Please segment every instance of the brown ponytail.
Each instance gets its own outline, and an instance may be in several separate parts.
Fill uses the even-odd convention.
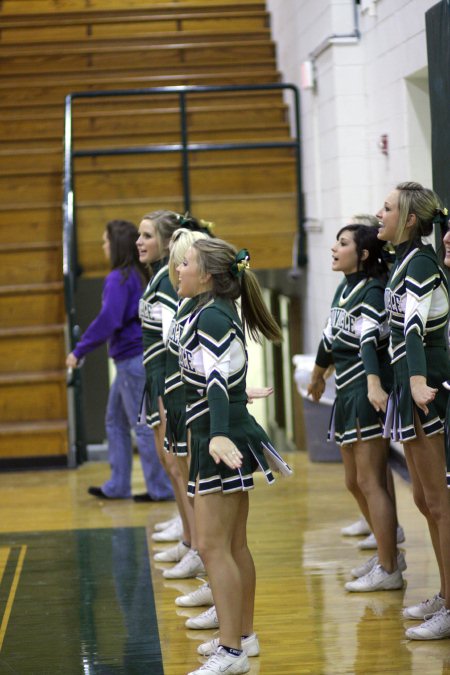
[[[237,276],[235,269],[237,256],[236,249],[230,244],[222,240],[216,239],[197,240],[192,247],[197,251],[199,267],[202,273],[211,275],[212,283],[211,295],[234,302],[241,297],[241,316],[244,329],[248,331],[253,339],[259,342],[262,335],[274,343],[282,340],[281,330],[267,308],[256,276],[245,266]]]

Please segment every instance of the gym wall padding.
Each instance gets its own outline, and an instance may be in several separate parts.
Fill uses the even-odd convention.
[[[450,124],[449,120],[450,104],[450,0],[443,0],[426,12],[426,29],[428,57],[430,102],[432,133],[432,159],[433,187],[450,211]]]

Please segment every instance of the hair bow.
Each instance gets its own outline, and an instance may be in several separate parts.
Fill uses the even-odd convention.
[[[433,219],[433,223],[445,226],[447,225],[448,215],[448,209],[444,207],[445,208],[436,208],[435,210],[435,214]]]
[[[236,254],[234,262],[230,265],[231,272],[234,277],[240,278],[245,270],[250,268],[250,255],[247,249],[242,249]]]
[[[177,220],[180,227],[183,227],[190,222],[191,218],[189,212],[187,212],[183,215],[179,214],[177,214]]]
[[[212,235],[216,226],[214,222],[208,221],[201,219],[199,222],[201,227],[202,227],[207,230],[210,235]]]

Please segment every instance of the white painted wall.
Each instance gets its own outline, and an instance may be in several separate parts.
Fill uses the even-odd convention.
[[[338,279],[330,269],[330,248],[339,227],[355,212],[376,212],[381,205],[385,195],[398,181],[417,180],[431,187],[431,158],[425,22],[425,13],[438,0],[363,0],[357,11],[361,40],[334,44],[312,57],[330,35],[353,33],[355,27],[354,0],[266,0],[271,13],[272,31],[278,50],[278,65],[284,81],[300,85],[300,70],[302,62],[313,58],[316,82],[315,90],[301,90],[302,153],[306,216],[308,220],[308,264],[305,305],[304,343],[306,352],[315,352]],[[382,134],[388,134],[389,154],[384,156],[377,145]]]

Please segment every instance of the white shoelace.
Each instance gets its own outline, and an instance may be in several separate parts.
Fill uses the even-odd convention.
[[[218,647],[220,648],[210,656],[207,661],[199,670],[210,670],[214,666],[219,666],[223,664],[223,659],[230,655],[222,647]],[[238,658],[237,656],[230,658]]]
[[[193,591],[189,594],[189,598],[190,598],[195,601],[200,597],[201,597],[205,590],[206,590],[207,585],[209,588],[209,584],[205,584],[200,587],[194,591]]]
[[[427,628],[433,627],[435,623],[436,624],[439,624],[441,620],[444,616],[450,615],[450,610],[448,610],[445,606],[441,608],[441,609],[434,613],[432,617],[425,621]]]
[[[219,645],[220,637],[216,637],[218,638],[213,638],[213,639],[207,642],[200,646],[207,646],[208,650],[217,650],[217,649]]]
[[[181,569],[188,568],[192,560],[198,558],[198,554],[195,550],[191,549],[190,549],[177,564],[177,569]]]
[[[379,572],[383,572],[386,574],[388,574],[384,568],[378,563],[377,562],[365,576],[364,578],[368,578],[373,579],[371,578],[376,577]],[[379,568],[381,569],[379,571],[378,567]]]
[[[208,609],[203,612],[200,616],[204,617],[204,618],[208,617],[208,618],[212,616],[216,616],[216,609],[214,605]]]
[[[437,594],[430,599],[427,599],[421,602],[420,605],[424,605],[426,607],[430,607],[434,604],[437,599],[440,599],[440,595],[438,594]]]

